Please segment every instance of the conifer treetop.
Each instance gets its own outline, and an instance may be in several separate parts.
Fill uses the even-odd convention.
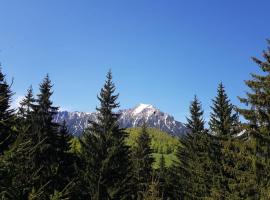
[[[218,85],[217,94],[217,96],[212,100],[213,102],[213,106],[211,106],[212,111],[210,115],[210,120],[209,124],[211,132],[219,136],[231,135],[234,134],[233,129],[233,127],[237,125],[238,120],[238,116],[236,112],[234,111],[234,107],[231,103],[226,93],[225,88],[222,82]]]
[[[204,113],[202,109],[201,103],[195,94],[194,99],[191,103],[190,108],[189,106],[190,114],[190,118],[187,118],[187,122],[188,122],[186,125],[189,130],[193,133],[199,133],[203,131],[204,130],[204,126],[205,122],[203,118],[203,113]]]

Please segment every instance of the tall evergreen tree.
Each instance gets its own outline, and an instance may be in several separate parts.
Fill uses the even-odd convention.
[[[64,193],[65,195],[71,198],[78,198],[79,195],[76,195],[77,189],[76,185],[78,173],[77,168],[77,162],[78,160],[76,156],[71,150],[71,142],[73,138],[71,134],[68,130],[66,123],[66,121],[63,121],[59,128],[58,136],[57,153],[58,172],[57,174],[56,181],[59,185],[60,186],[57,191],[61,191],[61,195],[65,197]]]
[[[44,79],[40,86],[40,94],[37,95],[37,104],[33,105],[33,110],[34,110],[32,118],[33,119],[32,124],[34,134],[34,137],[37,137],[38,143],[42,143],[35,153],[34,158],[34,164],[36,169],[40,168],[39,177],[35,184],[39,188],[44,185],[46,185],[47,195],[52,194],[54,190],[57,186],[55,182],[55,176],[57,172],[57,144],[58,140],[57,136],[58,126],[57,124],[53,122],[53,117],[57,111],[57,107],[54,107],[51,98],[53,92],[51,91],[52,85],[48,75]]]
[[[28,170],[30,174],[35,173],[38,178],[28,177],[32,185],[31,191],[40,191],[43,196],[39,198],[48,199],[50,195],[54,193],[54,191],[61,191],[68,183],[67,182],[69,175],[63,176],[65,170],[69,167],[64,165],[67,158],[66,150],[68,145],[69,139],[63,132],[63,130],[59,131],[59,125],[53,122],[53,118],[59,108],[53,106],[51,99],[53,92],[51,91],[52,85],[48,74],[40,85],[40,93],[35,101],[33,97],[32,91],[30,88],[22,104],[22,110],[24,114],[24,123],[27,124],[28,130],[26,134],[24,134],[24,142],[28,142],[28,145],[33,148],[31,154],[23,154],[25,157],[29,168]]]
[[[5,164],[5,168],[8,172],[8,176],[10,180],[10,184],[6,184],[12,192],[10,194],[8,199],[28,199],[28,194],[31,190],[33,185],[33,180],[38,178],[34,175],[35,173],[32,164],[34,160],[30,159],[37,146],[39,146],[37,140],[33,140],[31,133],[30,111],[30,107],[34,101],[33,97],[32,90],[28,90],[28,93],[25,98],[22,102],[26,102],[28,99],[28,108],[26,108],[26,104],[20,106],[18,114],[19,118],[16,128],[17,137],[14,143],[11,147],[9,151],[7,152],[3,158]]]
[[[24,98],[20,103],[19,112],[18,110],[18,115],[24,119],[24,120],[28,118],[29,118],[30,115],[32,110],[32,107],[35,102],[34,94],[33,93],[33,89],[31,85],[27,91],[27,93]]]
[[[252,78],[253,79],[245,81],[246,84],[249,88],[249,92],[246,93],[246,97],[240,99],[240,101],[246,105],[247,108],[239,109],[240,114],[242,114],[247,121],[245,128],[246,132],[249,136],[249,140],[252,144],[253,148],[253,159],[254,171],[256,175],[256,186],[257,186],[255,195],[256,199],[270,199],[270,173],[269,175],[270,167],[270,102],[270,87],[269,83],[270,77],[270,47],[265,51],[263,51],[263,61],[257,58],[253,58],[254,62],[259,66],[262,71],[262,74],[251,74]],[[268,40],[268,44],[270,45],[270,40]]]
[[[212,146],[211,144],[212,152],[212,161],[213,177],[212,175],[213,184],[211,188],[211,195],[213,199],[226,199],[228,195],[229,191],[229,182],[234,179],[233,175],[233,167],[231,163],[237,160],[232,161],[231,154],[235,154],[236,147],[233,147],[233,141],[235,137],[239,130],[238,127],[238,115],[234,110],[234,106],[231,104],[224,87],[222,83],[220,83],[217,90],[217,95],[213,101],[212,111],[210,115],[210,120],[209,124],[210,130],[212,137]]]
[[[6,154],[8,154],[9,150],[14,142],[16,138],[17,133],[15,130],[16,119],[15,116],[14,111],[11,107],[11,99],[13,94],[11,91],[11,85],[8,84],[5,79],[5,75],[3,74],[1,68],[0,70],[0,197],[1,199],[5,199],[9,196],[13,196],[11,194],[12,191],[10,189],[12,185],[12,173],[11,175],[12,170],[6,161]]]
[[[179,162],[174,165],[176,165],[175,170],[178,174],[179,180],[180,195],[177,199],[201,199],[207,196],[208,190],[206,178],[207,173],[206,168],[209,163],[208,150],[208,137],[205,131],[204,126],[203,112],[202,109],[201,104],[196,96],[195,96],[190,106],[190,118],[187,118],[187,125],[186,125],[189,129],[189,133],[186,134],[180,141],[182,145],[178,148],[177,155]]]
[[[4,153],[5,149],[6,151],[15,139],[14,131],[13,133],[12,128],[14,125],[15,120],[14,117],[15,117],[14,113],[14,109],[11,108],[11,99],[13,94],[10,88],[10,85],[6,82],[5,77],[5,76],[0,68],[0,123],[0,156]]]
[[[153,151],[151,148],[151,139],[148,132],[147,131],[147,126],[145,122],[142,127],[138,137],[136,141],[135,147],[133,151],[133,156],[134,170],[135,178],[137,182],[138,192],[138,199],[142,199],[142,193],[147,190],[147,188],[151,181],[153,172],[152,167],[154,160],[153,156],[152,155]]]
[[[107,75],[107,79],[98,97],[101,106],[97,108],[98,115],[97,122],[90,122],[90,126],[85,132],[81,141],[82,147],[82,155],[85,162],[85,167],[83,172],[85,191],[89,198],[97,200],[108,199],[115,199],[119,200],[124,199],[131,199],[131,195],[129,182],[131,174],[131,163],[129,155],[130,153],[129,147],[125,143],[127,135],[125,131],[119,127],[118,121],[119,115],[113,111],[120,106],[117,101],[119,94],[114,94],[115,90],[115,86],[112,80],[112,73],[109,71]]]

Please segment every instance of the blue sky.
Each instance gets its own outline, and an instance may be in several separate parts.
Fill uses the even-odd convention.
[[[210,110],[211,100],[216,94],[217,84],[222,80],[233,103],[239,105],[238,96],[243,96],[247,89],[243,81],[249,78],[250,72],[258,72],[258,67],[251,61],[250,56],[261,57],[261,51],[267,47],[266,38],[270,38],[269,13],[270,1],[236,0],[196,0],[146,0],[98,1],[84,0],[23,0],[0,0],[0,61],[9,81],[14,77],[13,91],[16,92],[14,99],[24,95],[29,85],[33,85],[35,92],[38,92],[38,85],[48,72],[54,84],[54,103],[65,109],[83,111],[93,111],[98,103],[96,96],[103,84],[107,70],[112,69],[115,81],[120,97],[121,108],[127,108],[135,106],[140,103],[148,103],[174,115],[177,120],[184,121],[188,113],[189,104],[195,93],[201,99],[207,117]]]

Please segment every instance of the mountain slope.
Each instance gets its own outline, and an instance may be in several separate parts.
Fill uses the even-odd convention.
[[[164,132],[154,128],[147,128],[147,132],[149,133],[151,140],[151,147],[153,150],[153,156],[155,160],[153,168],[158,168],[161,155],[163,154],[165,161],[167,167],[172,165],[173,161],[178,159],[177,158],[175,154],[177,150],[177,148],[180,144],[180,142],[178,138],[168,134]],[[127,129],[128,135],[127,144],[133,148],[138,137],[141,130],[141,128],[129,128]]]
[[[120,127],[125,128],[138,127],[142,126],[144,120],[148,125],[149,127],[156,128],[170,134],[179,136],[185,134],[186,130],[187,130],[183,123],[177,121],[170,115],[161,111],[153,106],[149,104],[140,104],[134,108],[130,109],[120,110],[119,112],[120,116],[119,121]],[[96,121],[97,117],[97,113],[74,112],[62,111],[55,116],[55,121],[59,123],[65,120],[71,133],[75,135],[80,135],[87,126],[89,121]]]
[[[177,158],[175,154],[177,150],[177,147],[181,144],[178,138],[178,137],[173,136],[154,128],[147,128],[147,132],[149,133],[151,140],[151,147],[153,150],[153,156],[155,160],[153,166],[155,169],[159,167],[159,163],[162,153],[165,159],[165,163],[167,167],[171,166],[173,162],[177,160]],[[137,139],[141,130],[141,128],[129,128],[125,130],[128,134],[127,141],[126,139],[127,145],[129,145],[132,149],[135,145]],[[81,146],[78,137],[74,137],[72,140],[71,147],[72,145],[72,151],[76,152],[80,152],[81,150]]]

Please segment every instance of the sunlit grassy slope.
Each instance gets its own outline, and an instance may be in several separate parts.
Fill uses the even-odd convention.
[[[151,128],[147,128],[148,132],[152,140],[151,146],[154,151],[153,155],[155,159],[154,168],[158,168],[158,166],[159,160],[162,154],[164,155],[166,166],[170,166],[175,158],[176,160],[175,153],[178,145],[180,145],[178,138],[170,135],[157,129]],[[137,138],[141,128],[130,128],[126,130],[129,134],[129,136],[127,142],[130,146],[134,146],[136,139]]]
[[[163,154],[165,159],[166,165],[166,166],[170,166],[172,163],[176,158],[175,153],[178,145],[180,145],[178,138],[170,135],[157,129],[151,128],[147,128],[148,132],[152,140],[151,146],[153,150],[154,151],[153,156],[155,159],[154,168],[158,168],[158,164],[161,156]],[[141,128],[130,128],[126,130],[128,134],[127,143],[129,145],[132,147],[134,146],[136,139],[138,136]],[[71,144],[73,151],[80,151],[80,143],[78,142],[78,138],[74,138]]]

